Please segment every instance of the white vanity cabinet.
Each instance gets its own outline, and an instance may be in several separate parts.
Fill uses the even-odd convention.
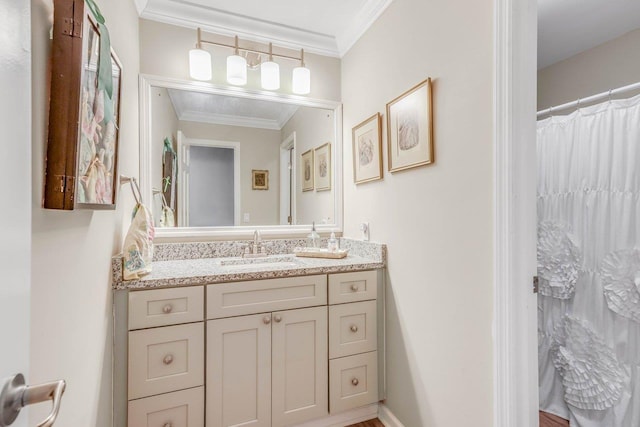
[[[239,425],[262,426],[290,426],[328,414],[328,342],[327,275],[306,276],[211,285],[207,286],[207,317],[211,319],[207,323],[207,415],[207,427],[223,427]],[[245,315],[251,312],[260,314]]]
[[[115,360],[114,427],[228,427],[232,426],[275,427],[296,426],[310,421],[316,425],[341,425],[340,419],[353,419],[343,412],[377,403],[384,396],[377,391],[384,389],[383,360],[383,304],[378,296],[382,270],[363,271],[244,281],[148,290],[117,291],[115,297],[116,356]]]
[[[241,425],[249,425],[258,427],[289,426],[328,414],[327,306],[316,307],[212,320],[207,322],[207,427],[223,427]]]
[[[128,388],[128,427],[202,427],[204,420],[205,351],[204,346],[204,290],[201,286],[140,291],[128,293]]]

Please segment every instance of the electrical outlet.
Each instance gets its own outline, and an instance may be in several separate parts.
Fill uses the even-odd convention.
[[[368,221],[360,224],[360,229],[362,233],[362,239],[365,241],[369,241],[370,239],[370,229]]]
[[[243,222],[245,223],[249,223],[250,221],[250,213],[244,213],[243,216]]]

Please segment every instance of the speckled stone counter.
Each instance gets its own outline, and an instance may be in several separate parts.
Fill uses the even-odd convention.
[[[294,248],[304,246],[304,240],[294,239],[264,240],[263,244],[269,257],[264,258],[246,259],[241,258],[242,252],[250,241],[232,241],[197,243],[174,243],[160,244],[155,247],[152,273],[138,280],[124,281],[122,274],[122,255],[112,257],[113,289],[146,289],[168,287],[201,285],[235,281],[251,280],[376,269],[386,267],[386,245],[341,238],[339,247],[349,250],[349,255],[343,259],[330,259],[302,258],[291,255]]]

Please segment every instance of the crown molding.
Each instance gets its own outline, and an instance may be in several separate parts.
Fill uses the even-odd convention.
[[[340,56],[343,57],[351,48],[379,17],[394,0],[372,0],[365,3],[365,5],[354,18],[352,25],[344,29],[341,33],[336,35],[337,46]]]
[[[137,11],[138,15],[141,15],[147,6],[149,0],[133,0]]]
[[[331,57],[339,57],[336,40],[333,36],[304,30],[231,13],[190,3],[173,0],[148,0],[146,7],[140,14],[141,18],[194,29],[200,27],[204,31],[229,36],[238,36],[244,39],[261,43],[267,43],[271,42],[281,47],[295,49],[303,48],[308,52]],[[146,0],[135,0],[138,2]]]
[[[273,130],[282,130],[279,121],[267,119],[220,114],[212,113],[204,113],[197,111],[185,111],[179,113],[178,117],[180,121],[185,121],[207,123],[212,124],[234,126]]]
[[[394,0],[368,0],[354,18],[351,24],[336,35],[324,34],[227,12],[212,7],[208,7],[180,0],[134,0],[136,7],[141,18],[189,28],[202,28],[203,31],[227,36],[238,36],[244,39],[261,43],[272,43],[285,48],[298,49],[303,48],[307,52],[325,56],[342,58],[356,42]]]

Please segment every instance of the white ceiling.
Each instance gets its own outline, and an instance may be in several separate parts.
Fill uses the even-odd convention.
[[[302,48],[310,52],[337,57],[343,56],[393,0],[202,0],[134,0],[142,18],[193,28],[200,27],[205,31],[230,36],[237,35],[244,39],[261,42],[272,42],[276,45],[297,49]]]
[[[184,121],[191,121],[227,125],[267,129],[280,130],[296,112],[299,107],[295,105],[276,102],[226,96],[172,89],[167,89],[178,119]]]
[[[538,69],[543,68],[616,38],[628,32],[640,27],[640,0],[538,0]]]

